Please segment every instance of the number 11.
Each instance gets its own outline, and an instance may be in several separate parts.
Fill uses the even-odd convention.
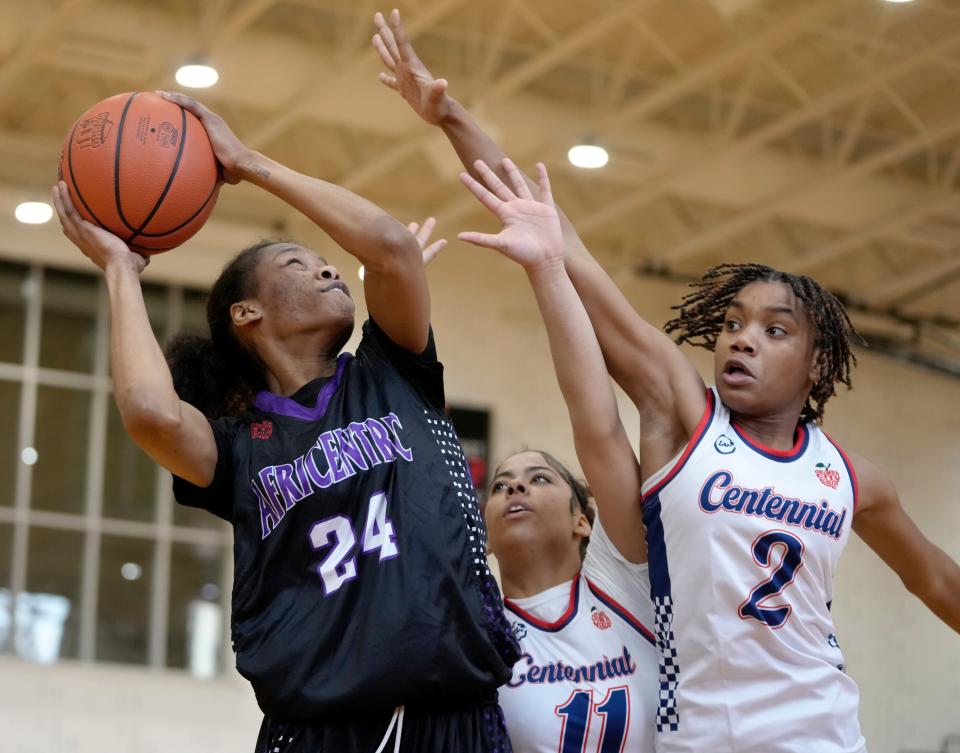
[[[621,686],[609,690],[601,703],[594,706],[592,690],[575,690],[564,703],[556,707],[555,714],[563,719],[559,753],[585,753],[591,720],[594,714],[601,717],[601,729],[598,753],[622,753],[629,725],[629,692],[627,687]]]

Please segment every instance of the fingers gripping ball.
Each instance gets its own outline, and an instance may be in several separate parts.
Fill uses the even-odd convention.
[[[60,175],[67,185],[74,205],[85,219],[108,230],[126,242],[132,250],[145,254],[154,254],[171,249],[183,243],[200,229],[213,209],[219,192],[218,165],[205,130],[199,120],[180,106],[151,92],[119,94],[99,102],[82,115],[69,132],[61,153]]]

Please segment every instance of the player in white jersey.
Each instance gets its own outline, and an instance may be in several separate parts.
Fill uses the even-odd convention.
[[[711,389],[701,423],[681,456],[649,477],[644,484],[644,509],[653,568],[653,589],[662,648],[661,687],[664,691],[657,722],[665,741],[677,740],[669,750],[700,750],[717,745],[717,730],[735,730],[739,750],[772,751],[860,751],[865,747],[857,719],[858,689],[846,670],[829,611],[833,573],[849,534],[857,505],[856,478],[847,457],[814,422],[799,425],[793,447],[783,452],[760,444],[732,419],[730,411]],[[709,562],[723,577],[706,580],[700,567],[688,567],[692,560]]]
[[[640,537],[639,466],[619,417],[617,404],[589,318],[565,272],[559,219],[552,203],[545,168],[540,164],[540,201],[534,199],[517,168],[506,160],[515,195],[483,164],[478,167],[495,196],[464,173],[464,182],[505,226],[497,236],[463,232],[460,238],[498,250],[524,267],[545,321],[558,380],[568,407],[577,453],[602,517],[610,524],[610,536],[597,521],[591,537],[589,494],[551,455],[534,451],[518,453],[500,463],[495,473],[485,510],[490,546],[500,564],[506,612],[523,652],[510,681],[499,693],[513,747],[519,753],[577,753],[587,750],[605,753],[651,753],[657,700],[657,653],[649,622],[652,615],[643,543]],[[591,538],[581,565],[585,539]]]
[[[666,336],[631,312],[585,250],[568,257],[568,267],[577,268],[590,311],[614,376],[638,404],[644,424],[641,450],[651,472],[644,480],[644,509],[661,665],[657,750],[664,753],[710,750],[719,753],[857,753],[866,749],[857,718],[858,691],[846,670],[829,612],[836,564],[852,528],[894,569],[910,590],[951,627],[960,632],[960,566],[921,534],[904,510],[888,476],[862,456],[844,453],[818,426],[837,382],[848,385],[855,360],[850,346],[855,334],[841,303],[814,281],[755,264],[725,265],[707,272],[665,329],[714,352],[716,388],[707,390],[695,368]]]
[[[711,269],[672,325],[679,338],[714,350],[717,391],[710,394],[730,412],[740,431],[715,440],[722,449],[749,441],[769,454],[787,453],[793,463],[769,463],[777,472],[758,483],[735,480],[714,495],[735,494],[734,485],[750,492],[772,488],[761,508],[769,512],[772,492],[820,507],[821,497],[803,499],[780,478],[784,468],[813,462],[806,471],[836,484],[819,525],[840,505],[848,505],[842,523],[830,517],[842,538],[832,541],[829,558],[817,546],[817,565],[800,560],[789,588],[782,565],[792,560],[789,539],[757,541],[758,535],[734,522],[768,520],[770,527],[796,535],[787,523],[750,514],[690,513],[683,506],[699,505],[699,496],[686,496],[684,504],[653,504],[654,483],[647,483],[647,514],[651,545],[650,578],[661,603],[658,638],[663,656],[657,747],[661,753],[700,750],[824,753],[861,749],[853,684],[839,669],[824,673],[819,685],[807,674],[838,654],[807,655],[795,639],[797,632],[823,631],[825,609],[808,609],[813,592],[826,608],[836,557],[851,526],[921,600],[952,628],[960,632],[960,567],[921,533],[903,509],[891,481],[882,470],[853,452],[847,465],[820,459],[812,449],[795,458],[789,451],[820,419],[837,381],[849,385],[851,328],[840,303],[811,279],[780,273],[758,264]],[[696,368],[664,333],[641,318],[583,244],[569,220],[560,212],[566,269],[590,317],[611,374],[638,407],[643,428],[639,448],[648,482],[672,468],[693,444],[711,399]],[[434,77],[406,42],[389,49],[374,41],[389,71],[379,74],[384,85],[398,92],[426,122],[441,129],[469,171],[480,158],[506,178],[500,163],[504,153],[448,91],[448,81]],[[741,649],[752,654],[750,663],[730,662],[737,652],[728,643],[720,653],[694,637],[710,629],[718,633],[747,630]],[[745,715],[762,706],[780,734],[775,740],[755,741]],[[709,592],[727,593],[726,584],[744,578],[743,565],[756,568],[756,581],[732,603],[721,605]],[[678,599],[711,605],[715,612],[697,612],[686,624],[673,616],[663,594],[669,589],[675,613]],[[762,616],[782,605],[790,608],[788,626],[775,627],[749,614],[754,610]],[[702,666],[723,677],[728,686],[697,686],[696,671]],[[784,673],[791,672],[798,688],[787,698],[777,695]],[[833,497],[833,492],[852,495],[852,478],[856,478],[856,502]],[[671,482],[662,490],[665,501],[681,495]],[[773,508],[789,521],[793,504]],[[800,741],[793,740],[798,726],[813,729]],[[672,581],[699,594],[671,591]],[[823,636],[829,650],[837,641],[830,631]],[[755,452],[743,445],[728,454]],[[727,458],[717,450],[717,471]],[[771,653],[774,640],[783,644],[780,653]],[[781,663],[784,655],[793,657],[789,670]],[[693,478],[678,473],[677,485]],[[793,594],[807,594],[800,602],[790,601]],[[715,724],[719,712],[725,724]]]
[[[588,491],[550,455],[537,451],[525,451],[506,458],[496,469],[485,510],[489,545],[498,558],[505,597],[505,611],[523,652],[514,667],[512,680],[500,689],[499,698],[515,753],[576,753],[583,750],[610,753],[650,753],[653,749],[654,725],[657,703],[658,656],[652,631],[652,611],[646,565],[629,561],[613,544],[597,518],[591,526]],[[589,544],[580,566],[581,550],[589,535]]]

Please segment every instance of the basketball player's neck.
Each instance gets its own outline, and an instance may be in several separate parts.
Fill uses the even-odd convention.
[[[549,589],[572,580],[580,570],[582,564],[578,549],[567,545],[563,551],[557,551],[547,547],[535,546],[517,546],[508,551],[500,551],[497,558],[500,568],[503,593],[507,598],[516,599],[531,597]]]
[[[762,416],[747,416],[740,414],[733,414],[732,418],[738,427],[749,435],[751,439],[765,446],[781,451],[790,450],[795,444],[800,411],[791,406],[788,410]]]
[[[331,352],[327,341],[317,342],[316,336],[307,338],[291,338],[281,341],[271,341],[260,345],[258,351],[265,366],[265,373],[268,391],[279,395],[290,396],[315,378],[332,376],[336,369],[338,351]]]

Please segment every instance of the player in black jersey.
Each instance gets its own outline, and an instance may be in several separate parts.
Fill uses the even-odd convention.
[[[251,681],[264,715],[257,753],[374,753],[389,746],[396,751],[510,751],[495,691],[509,676],[518,651],[485,559],[485,533],[458,439],[444,413],[444,387],[429,324],[429,298],[418,239],[392,217],[347,190],[297,173],[245,148],[220,118],[183,94],[166,94],[202,120],[229,183],[245,180],[268,190],[310,218],[366,267],[364,285],[369,314],[356,355],[340,353],[354,327],[354,303],[335,267],[303,247],[287,242],[256,243],[229,263],[213,287],[208,304],[210,341],[182,340],[171,351],[172,374],[150,328],[138,279],[147,262],[114,236],[78,217],[61,182],[54,197],[65,234],[104,271],[111,305],[111,358],[115,398],[128,433],[151,457],[174,473],[177,501],[209,510],[233,525],[235,570],[232,630],[238,670]]]

